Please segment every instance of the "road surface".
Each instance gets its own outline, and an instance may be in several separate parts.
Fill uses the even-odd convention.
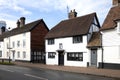
[[[67,72],[60,71],[56,71],[44,69],[34,68],[25,67],[13,66],[0,65],[0,80],[120,80],[120,79],[110,78],[97,76],[89,75],[80,74]]]

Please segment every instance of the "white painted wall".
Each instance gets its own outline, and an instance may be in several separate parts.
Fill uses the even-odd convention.
[[[0,51],[2,51],[2,56],[0,58],[3,58],[3,53],[4,53],[3,49],[4,49],[3,41],[0,41]]]
[[[103,35],[102,37],[104,52],[104,62],[107,63],[119,63],[120,65],[120,33],[117,32],[117,28],[109,30],[106,31],[103,31],[102,34]]]
[[[7,49],[7,42],[9,45],[9,39],[10,41],[10,46],[12,49],[10,49],[10,58],[13,59],[13,52],[11,51],[15,50],[15,60],[24,60],[22,61],[26,60],[24,61],[30,61],[30,52],[31,54],[30,47],[30,38],[31,40],[30,36],[30,32],[25,32],[27,33],[24,33],[16,35],[6,38],[4,38],[4,47],[5,45],[4,52],[5,50],[4,54],[4,57],[7,58],[8,58],[7,53],[9,53],[9,49]],[[23,58],[23,54],[24,50],[26,53],[26,58]],[[25,40],[26,44],[25,48],[24,46],[23,48],[23,40]],[[18,59],[17,54],[18,50],[20,52],[20,56]],[[20,47],[17,46],[17,41],[20,41]],[[13,48],[13,42],[15,42],[15,47]]]
[[[81,43],[73,44],[73,42],[72,37],[63,38],[59,38],[55,39],[55,44],[53,45],[48,45],[47,43],[47,39],[46,42],[46,64],[57,65],[58,65],[58,55],[57,50],[59,50],[59,43],[62,43],[63,45],[63,50],[65,50],[64,61],[65,61],[64,64],[66,66],[74,66],[72,65],[76,66],[80,66],[85,67],[87,66],[88,58],[88,49],[86,48],[87,44],[87,36],[83,36],[83,42]],[[67,52],[83,52],[83,61],[67,61]],[[48,58],[48,52],[56,52],[56,55],[54,59],[52,59]]]
[[[48,51],[46,54],[46,64],[49,65],[58,65],[58,53],[56,51],[52,51],[52,52],[56,52],[55,58],[48,58]],[[51,51],[50,50],[50,52],[51,52]]]
[[[46,42],[46,51],[49,52],[54,52],[59,49],[59,43],[62,43],[63,45],[63,49],[68,52],[68,51],[71,52],[78,52],[79,51],[86,52],[87,38],[86,36],[83,36],[83,43],[79,43],[75,44],[77,43],[73,44],[73,42],[72,37],[63,38],[59,38],[55,39],[55,44],[53,45],[48,45],[47,43],[47,39]]]
[[[118,64],[119,63],[120,65],[120,46],[108,46],[104,47],[104,63],[117,63]]]
[[[120,44],[120,34],[118,32],[117,34],[117,29],[111,29],[113,30],[109,30],[102,32],[102,36],[103,46],[119,46]]]

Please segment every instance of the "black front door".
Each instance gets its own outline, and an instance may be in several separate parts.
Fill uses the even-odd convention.
[[[58,61],[59,66],[60,65],[64,65],[64,53],[65,52],[61,51],[57,53],[59,54]]]

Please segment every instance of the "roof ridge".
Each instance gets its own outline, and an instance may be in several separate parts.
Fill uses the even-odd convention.
[[[53,38],[68,37],[78,35],[84,35],[88,33],[90,25],[91,25],[94,18],[95,17],[97,17],[96,13],[92,13],[90,14],[89,14],[78,17],[71,19],[63,20],[53,27],[48,33],[45,38]]]
[[[44,19],[40,19],[33,21],[26,24],[24,25],[26,25],[39,21],[43,20]]]
[[[62,21],[73,20],[79,18],[84,17],[95,14],[97,13],[95,12],[87,14],[81,16],[69,19],[62,20],[61,23]]]
[[[105,18],[101,28],[100,30],[102,30],[100,31],[105,30],[114,29],[116,27],[116,23],[114,21],[115,19],[120,18],[120,13],[119,15],[120,11],[120,6],[114,6],[116,7],[111,7],[108,13]]]
[[[23,26],[18,28],[18,27],[15,28],[11,30],[6,32],[3,34],[4,36],[5,37],[14,35],[19,34],[30,31],[32,28],[36,26],[39,22],[43,20],[44,19],[38,19],[40,20],[36,20],[32,22],[28,23]]]
[[[29,25],[38,21],[38,22],[44,19],[39,19],[28,23],[23,26],[18,28],[18,27],[12,29],[11,31],[16,30],[14,29],[19,29],[23,28],[28,25]]]

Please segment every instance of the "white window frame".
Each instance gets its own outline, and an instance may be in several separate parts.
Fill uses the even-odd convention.
[[[1,49],[1,45],[2,45],[0,41],[0,47]]]
[[[120,21],[117,21],[117,33],[120,33]]]
[[[56,53],[54,52],[48,52],[48,58],[53,58],[54,60]]]
[[[48,45],[54,45],[55,44],[55,40],[53,39],[48,39]]]
[[[20,41],[17,41],[17,47],[20,47]]]
[[[15,42],[13,40],[12,45],[14,49],[15,47]]]
[[[23,51],[23,59],[26,58],[26,53],[27,52]]]
[[[23,47],[26,47],[26,41],[27,40],[23,39]]]
[[[82,43],[83,41],[83,36],[73,36],[73,44],[78,43]]]
[[[20,58],[20,52],[18,50],[17,54],[17,58]]]

